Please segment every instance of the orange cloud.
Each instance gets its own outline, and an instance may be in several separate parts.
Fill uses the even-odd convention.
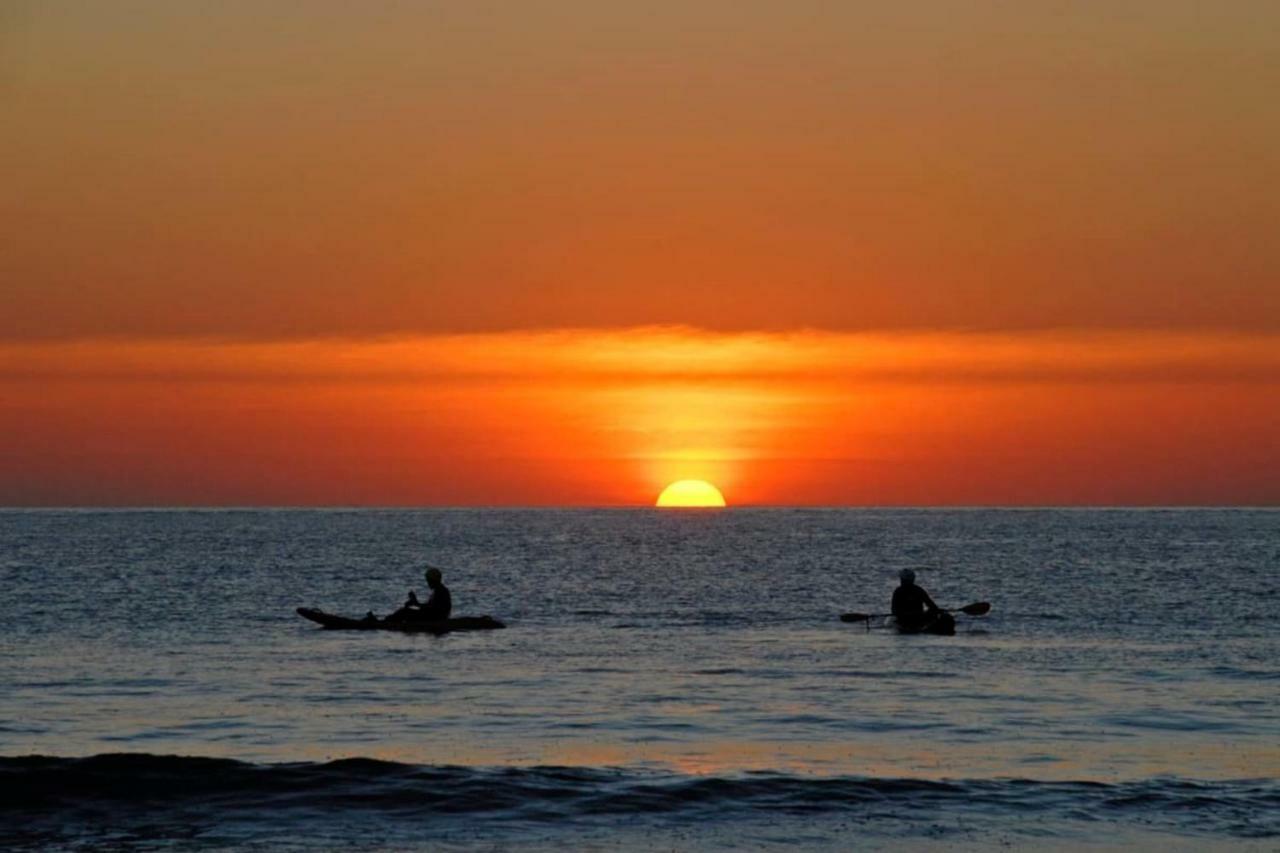
[[[644,328],[611,332],[572,330],[386,339],[248,343],[205,341],[98,341],[0,345],[0,438],[5,465],[0,497],[5,503],[486,504],[648,504],[666,482],[689,478],[713,481],[733,504],[1262,503],[1279,500],[1280,339],[1266,336],[1165,334],[864,335],[817,332],[723,334],[680,328]]]

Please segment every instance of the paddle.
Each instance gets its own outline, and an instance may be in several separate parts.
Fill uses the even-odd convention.
[[[941,608],[942,612],[960,612],[970,616],[981,616],[986,614],[991,610],[990,602],[975,602],[960,608],[951,609]],[[862,622],[877,618],[885,618],[893,614],[869,614],[854,612],[841,614],[840,620],[847,623]]]

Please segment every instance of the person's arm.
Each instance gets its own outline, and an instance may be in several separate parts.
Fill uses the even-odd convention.
[[[941,609],[934,603],[934,602],[927,592],[922,588],[920,588],[921,593],[925,602],[929,612],[935,612]]]

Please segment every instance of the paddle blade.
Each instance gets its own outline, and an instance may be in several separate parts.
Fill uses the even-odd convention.
[[[986,614],[990,611],[991,607],[990,603],[986,602],[977,602],[961,608],[961,612],[971,616],[981,616]]]
[[[862,622],[866,621],[871,618],[869,614],[852,612],[850,613],[845,613],[840,615],[840,620],[847,623]]]

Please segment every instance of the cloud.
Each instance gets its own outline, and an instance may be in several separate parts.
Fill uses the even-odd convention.
[[[1145,333],[927,334],[865,335],[810,331],[728,334],[680,327],[650,327],[608,332],[586,330],[272,342],[119,340],[0,345],[0,504],[643,504],[674,479],[707,479],[724,490],[731,504],[1264,503],[1275,501],[1280,339],[1274,336]]]
[[[679,327],[648,327],[614,331],[578,330],[248,343],[231,341],[145,340],[14,343],[0,345],[0,378],[11,381],[226,383],[482,383],[623,384],[655,381],[852,384],[1011,383],[1280,382],[1280,336],[1210,333],[1098,332],[852,334],[818,331],[722,333]]]

